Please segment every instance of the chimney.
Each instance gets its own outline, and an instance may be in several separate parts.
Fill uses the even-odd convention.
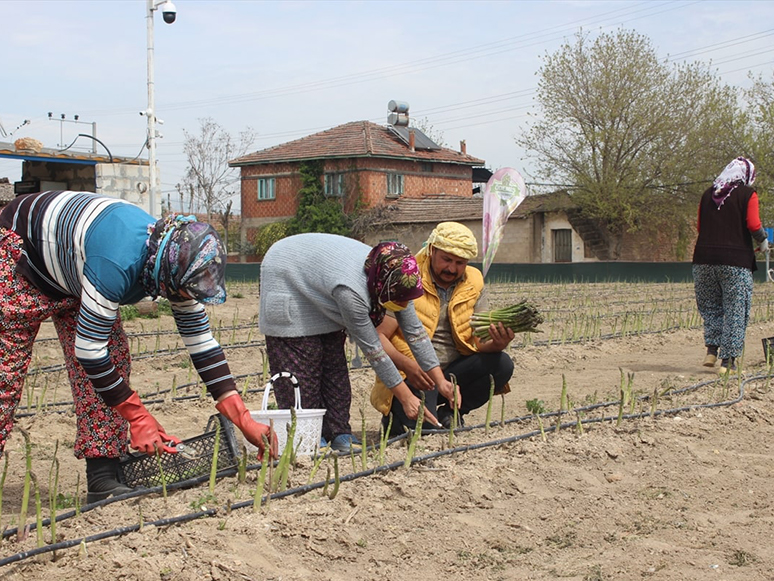
[[[461,140],[460,143],[460,151],[462,154],[466,154],[466,142],[465,140]]]
[[[411,152],[415,152],[415,134],[413,129],[409,129],[408,134],[409,132],[409,148]]]

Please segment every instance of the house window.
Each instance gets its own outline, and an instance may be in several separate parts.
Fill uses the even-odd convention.
[[[258,200],[271,200],[275,199],[275,178],[259,178],[257,181]]]
[[[572,229],[552,229],[554,262],[558,263],[563,262],[572,262]]]
[[[345,182],[343,173],[330,173],[325,175],[325,195],[331,197],[343,197],[345,193]]]
[[[401,174],[387,174],[387,195],[389,196],[398,197],[404,193],[404,176]]]
[[[421,171],[427,173],[432,173],[433,171],[433,163],[426,162],[422,162],[421,165]]]

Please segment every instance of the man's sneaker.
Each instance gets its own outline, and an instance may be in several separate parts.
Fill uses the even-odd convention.
[[[722,359],[721,364],[718,370],[719,375],[722,376],[726,375],[730,373],[736,372],[737,369],[735,361],[735,358],[726,358]]]
[[[344,453],[360,453],[360,442],[351,434],[340,434],[334,438],[330,445],[332,450]]]

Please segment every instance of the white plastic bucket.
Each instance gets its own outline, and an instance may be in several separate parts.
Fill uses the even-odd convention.
[[[289,378],[294,388],[295,399],[296,427],[293,445],[297,455],[313,455],[319,446],[321,435],[323,418],[327,409],[302,409],[301,404],[300,391],[297,379],[294,375],[288,372],[280,372],[271,377],[264,389],[261,411],[250,411],[252,419],[260,423],[269,425],[272,420],[278,443],[278,454],[282,453],[287,443],[288,430],[291,424],[291,411],[288,409],[268,410],[269,394],[274,386],[274,382],[280,378]],[[249,442],[244,440],[245,446],[248,452],[254,453],[259,450]]]

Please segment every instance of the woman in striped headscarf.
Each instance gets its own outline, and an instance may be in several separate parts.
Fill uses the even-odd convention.
[[[140,208],[122,200],[83,192],[56,191],[19,196],[0,212],[0,453],[12,428],[34,342],[42,321],[52,317],[63,349],[77,417],[77,430],[74,448],[75,457],[86,459],[88,503],[130,491],[119,479],[119,457],[127,452],[127,444],[144,453],[174,452],[179,439],[166,433],[129,386],[130,351],[119,317],[119,306],[158,296],[169,299],[176,324],[196,368],[220,412],[237,425],[251,443],[263,449],[263,437],[270,437],[268,427],[253,422],[240,397],[221,347],[212,335],[204,305],[225,302],[224,272],[227,255],[214,228],[191,217],[173,216],[157,222]]]

